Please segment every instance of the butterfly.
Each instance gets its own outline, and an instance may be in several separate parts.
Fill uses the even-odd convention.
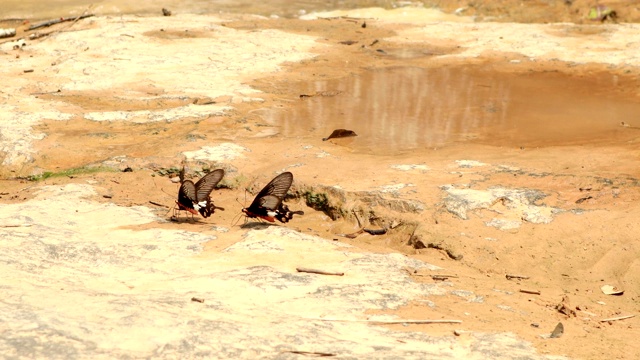
[[[212,215],[216,209],[224,210],[224,208],[216,207],[210,197],[210,194],[215,187],[224,176],[224,169],[217,169],[207,174],[194,184],[191,180],[184,180],[181,184],[178,195],[178,199],[176,202],[179,210],[185,210],[195,215],[199,213],[205,218],[206,218]]]
[[[248,218],[259,218],[273,223],[276,219],[283,223],[285,223],[292,219],[294,214],[300,215],[304,215],[304,211],[290,211],[287,205],[283,204],[282,202],[290,187],[293,181],[293,176],[291,172],[284,172],[273,179],[259,192],[249,207],[241,209]]]

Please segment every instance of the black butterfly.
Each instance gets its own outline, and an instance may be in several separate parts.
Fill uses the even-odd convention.
[[[293,176],[291,172],[285,172],[277,176],[262,189],[248,208],[243,208],[242,211],[247,217],[254,218],[260,218],[273,223],[276,219],[283,223],[285,223],[292,219],[294,214],[303,215],[304,211],[290,211],[287,205],[283,204],[282,202],[293,181]]]
[[[198,211],[205,219],[214,213],[215,209],[219,209],[224,210],[224,208],[216,207],[210,197],[210,194],[214,188],[223,177],[224,173],[224,169],[217,169],[207,174],[194,184],[191,180],[184,180],[181,185],[179,190],[177,204],[179,210],[185,210],[193,214],[198,214]]]

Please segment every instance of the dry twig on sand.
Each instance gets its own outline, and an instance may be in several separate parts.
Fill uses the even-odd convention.
[[[169,207],[163,204],[155,202],[150,200],[149,203],[160,207],[169,208]]]
[[[86,18],[96,16],[93,14],[87,14],[85,13],[89,10],[87,9],[83,14],[77,17],[65,18],[62,17],[57,19],[54,19],[46,21],[32,25],[26,30],[29,31],[44,27],[48,27],[59,23],[71,21],[75,21]]]
[[[428,276],[435,280],[445,280],[449,278],[458,278],[458,275],[450,274],[433,274],[419,273],[417,269],[413,269],[405,266],[404,270],[411,276]]]
[[[538,290],[521,289],[519,291],[523,293],[538,295],[539,295],[542,293]]]
[[[600,322],[605,322],[622,320],[632,318],[636,316],[634,315],[626,315],[624,316],[619,316],[610,318],[602,319],[601,318]]]
[[[308,319],[311,320],[329,321],[336,322],[355,322],[372,324],[379,325],[407,324],[443,324],[462,323],[462,320],[443,319],[435,320],[413,320],[409,319],[403,320],[358,320],[336,319],[323,319],[320,318],[316,319]]]
[[[301,267],[297,267],[296,270],[299,272],[312,273],[324,275],[328,275],[343,276],[345,272],[333,272],[308,268]]]
[[[529,276],[520,275],[510,274],[506,274],[506,279],[510,280],[515,279],[529,279]]]
[[[352,233],[346,234],[336,234],[336,235],[353,239],[354,238],[355,238],[359,235],[363,233],[364,229],[365,228],[362,228],[357,231]]]
[[[352,210],[353,213],[358,223],[358,227],[362,229],[363,227],[363,225],[356,211],[354,210]]]
[[[375,229],[363,228],[364,231],[372,235],[381,235],[386,234],[387,230],[385,228],[379,229]]]
[[[338,355],[334,353],[316,352],[305,351],[293,350],[283,350],[285,351],[281,351],[281,353],[290,353],[299,355],[303,355],[317,357],[331,357],[336,356]]]

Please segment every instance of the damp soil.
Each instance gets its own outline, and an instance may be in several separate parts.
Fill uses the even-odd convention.
[[[96,109],[127,110],[133,105],[115,100],[107,104],[99,97],[66,99],[79,109],[77,118],[69,121],[47,121],[33,130],[48,134],[38,145],[37,168],[52,171],[78,167],[123,155],[138,161],[132,172],[111,172],[50,178],[37,185],[89,181],[101,188],[98,200],[125,205],[156,206],[158,215],[169,219],[178,186],[154,170],[180,165],[182,152],[221,141],[236,142],[251,149],[251,153],[233,162],[232,176],[240,178],[238,188],[216,190],[211,196],[226,209],[209,218],[162,223],[151,225],[207,232],[215,225],[231,228],[225,239],[207,246],[206,251],[218,251],[240,235],[237,221],[245,188],[255,183],[263,184],[284,168],[295,173],[294,190],[322,185],[337,186],[348,191],[379,189],[385,185],[408,184],[400,195],[426,204],[423,213],[402,215],[408,224],[418,224],[433,243],[441,244],[441,248],[415,249],[407,244],[413,228],[404,225],[382,236],[364,234],[352,239],[337,235],[358,230],[354,216],[332,221],[325,213],[309,208],[302,199],[290,199],[290,206],[307,212],[287,225],[300,231],[350,243],[366,251],[399,252],[444,268],[443,272],[458,276],[448,280],[458,289],[466,289],[483,298],[483,303],[462,294],[422,299],[393,313],[411,319],[455,318],[463,320],[463,325],[393,326],[397,330],[423,331],[433,335],[453,336],[454,329],[482,332],[511,332],[532,343],[540,352],[585,359],[636,358],[640,352],[638,319],[600,323],[598,319],[639,312],[640,248],[635,235],[639,232],[640,166],[637,147],[640,123],[632,116],[638,111],[637,75],[593,65],[569,66],[556,63],[510,63],[497,59],[452,64],[434,60],[431,54],[457,51],[445,43],[429,48],[382,47],[386,53],[369,54],[350,44],[299,64],[289,64],[281,74],[249,81],[264,93],[263,103],[238,104],[232,113],[204,120],[149,124],[99,123],[80,119],[82,111]],[[499,205],[462,220],[442,209],[443,184],[486,189],[495,186],[538,189],[548,195],[543,203],[563,209],[550,224],[524,223],[518,230],[500,231],[485,224],[491,215],[500,211]],[[314,32],[335,43],[349,38],[369,45],[390,30],[377,28],[362,34],[354,30],[351,22],[282,22],[230,22],[227,26],[264,28],[271,27]],[[17,202],[29,198],[36,184],[25,180],[4,180],[0,202]],[[359,136],[321,141],[335,128],[350,128]],[[604,296],[599,289],[606,283],[626,288],[623,296]],[[579,316],[565,316],[555,309],[565,296]],[[558,322],[564,323],[565,333],[560,339],[544,339],[540,335],[551,332]],[[394,171],[396,164],[423,164],[427,170]],[[481,161],[482,167],[460,167],[454,160]],[[505,278],[508,273],[527,275],[529,280],[512,281]],[[461,260],[450,259],[443,247],[464,255]],[[145,108],[152,110],[180,104],[150,104]],[[415,276],[417,282],[434,282],[432,278]],[[522,293],[521,289],[536,289],[541,295]]]

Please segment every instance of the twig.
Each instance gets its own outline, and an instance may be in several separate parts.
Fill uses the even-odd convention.
[[[436,320],[409,320],[411,319],[403,320],[387,320],[389,321],[381,320],[357,320],[335,319],[312,319],[315,320],[327,321],[338,322],[354,322],[374,324],[432,324],[445,323],[443,324],[450,323],[462,323],[462,320],[452,320],[448,319]]]
[[[635,317],[635,315],[626,315],[624,316],[613,317],[611,318],[601,319],[600,322],[604,322],[613,321],[622,320],[630,318]]]
[[[357,22],[360,20],[374,20],[374,18],[360,18],[345,16],[337,16],[333,17],[323,17],[319,19],[326,20],[331,20],[342,19],[347,20],[353,22]]]
[[[453,277],[457,278],[457,276],[444,275],[440,275],[434,274],[435,275],[430,275],[433,280],[439,280],[443,281],[448,279],[449,277]]]
[[[31,224],[0,224],[0,227],[6,228],[21,227],[29,227],[33,225]]]
[[[357,222],[358,222],[358,226],[359,228],[363,228],[363,226],[356,211],[354,210],[352,210],[353,213],[356,218]]]
[[[59,90],[48,92],[41,92],[31,93],[30,95],[34,96],[41,95],[46,95],[50,94],[61,93],[61,89],[57,89]]]
[[[301,267],[297,267],[296,270],[299,272],[312,273],[324,275],[330,275],[343,276],[345,272],[332,272],[314,269]]]
[[[83,12],[83,14],[77,17],[73,18],[62,18],[50,20],[36,24],[30,26],[27,30],[28,31],[29,31],[44,27],[49,27],[49,26],[64,22],[72,21],[76,21],[82,19],[95,16],[93,15],[95,14],[84,14]]]
[[[67,21],[73,21],[68,25],[60,28],[56,30],[51,31],[47,33],[34,33],[30,35],[28,39],[33,40],[41,38],[60,32],[67,29],[77,23],[81,19],[95,15],[91,14],[86,13],[93,7],[93,3],[87,7],[87,8],[82,14],[75,18],[66,18],[68,19],[61,18],[62,21],[58,22]],[[30,30],[32,29],[27,29]]]
[[[289,353],[301,355],[305,355],[319,357],[331,357],[336,356],[338,355],[334,353],[316,352],[301,351],[295,350],[283,350],[285,351],[281,351],[281,353]]]
[[[418,276],[429,276],[433,278],[434,280],[439,279],[454,278],[458,278],[458,275],[448,274],[422,274],[417,272],[417,270],[413,270],[413,271],[409,268],[406,267],[403,269],[409,273],[409,275]]]
[[[336,234],[336,235],[345,237],[350,238],[352,239],[357,237],[359,235],[363,233],[364,229],[365,228],[361,228],[357,231],[352,233],[346,234]]]
[[[510,280],[515,279],[529,279],[529,276],[519,275],[506,274],[506,279]]]
[[[192,296],[191,301],[195,302],[204,303],[205,300],[202,298],[193,297]]]
[[[537,290],[520,289],[519,291],[523,293],[539,295],[541,294],[541,292]]]
[[[157,206],[167,208],[169,207],[163,204],[158,203],[153,201],[149,201],[149,203],[150,203]]]

